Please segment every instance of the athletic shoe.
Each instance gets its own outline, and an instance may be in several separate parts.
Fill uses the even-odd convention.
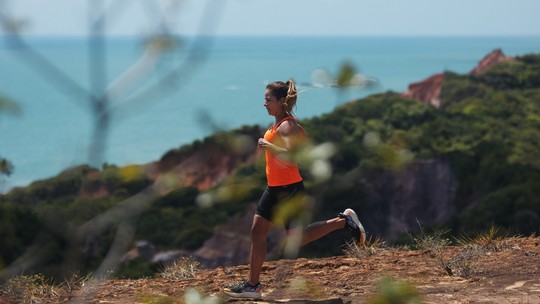
[[[262,294],[262,286],[259,282],[255,286],[251,286],[247,281],[242,281],[226,285],[223,291],[228,296],[236,298],[260,298]]]
[[[357,215],[353,210],[348,208],[343,213],[339,213],[339,217],[346,219],[346,223],[344,228],[348,230],[353,236],[357,241],[358,239],[359,246],[364,246],[366,238],[366,234],[364,228],[360,222]]]

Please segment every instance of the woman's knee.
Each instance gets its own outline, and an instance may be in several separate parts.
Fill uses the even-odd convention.
[[[254,218],[252,227],[251,228],[251,236],[252,240],[255,240],[266,239],[268,233],[271,227],[271,222],[261,217],[256,215]]]

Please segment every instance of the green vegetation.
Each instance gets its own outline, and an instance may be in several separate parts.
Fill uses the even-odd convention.
[[[8,160],[0,157],[0,175],[4,175],[9,176],[13,173],[14,167],[12,163]]]
[[[332,170],[332,175],[324,179],[318,178],[313,166],[314,155],[309,156],[310,161],[301,162],[308,190],[316,200],[313,220],[327,218],[348,207],[359,208],[366,219],[365,225],[370,233],[384,235],[388,226],[388,207],[367,199],[364,184],[389,171],[402,169],[419,160],[436,159],[449,163],[457,180],[453,203],[455,211],[443,225],[455,235],[483,231],[493,225],[508,233],[526,235],[540,231],[540,78],[540,55],[526,55],[514,61],[499,64],[480,76],[463,75],[447,72],[441,93],[441,108],[436,108],[391,92],[375,95],[343,105],[331,113],[302,121],[314,144],[331,143],[334,151],[331,157],[325,156]],[[72,261],[83,272],[93,271],[106,256],[121,222],[117,222],[95,235],[73,236],[69,232],[108,210],[122,207],[126,200],[152,185],[153,181],[144,167],[135,165],[122,167],[107,164],[100,168],[91,168],[85,165],[70,169],[51,179],[40,181],[0,196],[0,268],[9,265],[36,244],[41,245],[40,258],[36,267],[30,270],[61,278],[73,271],[65,261]],[[238,167],[220,184],[203,193],[193,187],[181,187],[156,196],[146,208],[141,208],[133,234],[135,240],[146,239],[160,249],[195,250],[210,236],[216,227],[234,216],[244,213],[248,205],[257,201],[264,185],[264,169],[259,162],[248,162]],[[253,149],[254,141],[264,130],[256,126],[248,126],[229,132],[223,132],[167,152],[159,162],[166,169],[208,147],[221,153],[247,159]],[[305,247],[299,253],[303,256],[325,256],[343,254],[341,245],[350,237],[346,232],[337,232]],[[147,275],[150,266],[137,263],[141,270],[125,276]],[[72,248],[85,248],[75,254]],[[207,218],[211,209],[212,219]]]
[[[378,283],[378,289],[377,293],[368,299],[366,303],[371,304],[405,304],[422,303],[421,297],[418,291],[410,284],[405,281],[401,280],[395,280],[388,278],[382,278]]]
[[[379,236],[372,236],[374,235],[368,237],[364,246],[359,246],[357,241],[353,240],[346,243],[343,247],[343,252],[345,256],[354,258],[363,259],[373,255],[375,255],[383,251],[386,247],[386,242]]]
[[[39,274],[33,275],[21,275],[10,278],[3,286],[3,293],[19,301],[24,304],[42,303],[42,300],[46,298],[55,298],[58,296],[56,287],[48,282],[43,275]]]

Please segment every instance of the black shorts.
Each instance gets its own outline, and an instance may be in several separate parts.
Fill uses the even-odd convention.
[[[275,224],[281,224],[288,228],[293,220],[299,218],[305,211],[305,190],[303,181],[294,184],[282,186],[267,186],[259,201],[256,212],[256,214],[270,221]]]

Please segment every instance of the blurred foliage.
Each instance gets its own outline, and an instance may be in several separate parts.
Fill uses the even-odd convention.
[[[423,302],[419,293],[412,285],[402,280],[393,280],[389,278],[382,278],[378,283],[378,290],[376,294],[370,298],[368,300],[366,303],[371,304],[409,304],[418,303],[418,304]]]
[[[14,167],[12,163],[8,160],[0,157],[0,175],[4,175],[8,176],[12,174],[14,169]]]
[[[343,87],[348,86],[355,74],[355,68],[351,63],[347,62],[346,62],[344,63],[343,63],[338,73],[338,76],[336,80],[338,87]]]
[[[17,115],[21,113],[21,109],[18,103],[4,96],[0,95],[0,113],[4,112],[11,115]],[[7,159],[0,157],[0,175],[10,176],[14,170],[14,166],[12,162]]]
[[[389,226],[388,205],[375,203],[366,196],[365,186],[386,172],[403,169],[418,160],[439,159],[449,163],[458,182],[454,200],[455,213],[445,225],[454,233],[481,231],[493,225],[512,233],[529,234],[540,230],[540,55],[525,55],[512,62],[501,63],[479,76],[463,75],[447,72],[441,92],[441,107],[437,108],[392,92],[382,93],[342,105],[330,113],[301,121],[312,142],[309,153],[299,153],[311,161],[300,161],[308,192],[316,199],[312,221],[335,217],[337,212],[349,207],[362,211],[364,225],[369,232],[384,235],[384,228]],[[152,185],[152,173],[147,166],[131,165],[123,167],[107,164],[99,169],[83,165],[69,169],[54,178],[38,181],[0,196],[1,239],[0,262],[8,266],[28,248],[40,233],[49,232],[46,263],[50,274],[52,265],[60,265],[70,241],[59,231],[84,223]],[[262,126],[246,126],[230,131],[220,131],[211,136],[167,152],[156,164],[164,172],[197,154],[212,150],[242,160],[230,175],[204,193],[193,187],[180,187],[159,197],[141,215],[136,225],[135,240],[145,239],[161,249],[195,250],[213,234],[215,228],[230,218],[244,213],[248,205],[256,203],[265,183],[264,164],[261,160],[253,161],[256,140],[265,131]],[[347,232],[339,231],[303,247],[300,256],[326,256],[343,254],[342,245],[351,237]],[[91,271],[107,253],[117,227],[110,228],[95,238],[97,246],[80,254],[85,269]],[[324,180],[314,178],[313,162],[323,159],[333,174]],[[139,275],[147,275],[150,266],[138,262]],[[322,158],[315,157],[318,151],[327,151]],[[137,275],[126,270],[122,272],[132,277]]]
[[[0,95],[0,113],[4,112],[11,115],[17,115],[21,114],[21,108],[19,104],[15,101],[5,96]]]

